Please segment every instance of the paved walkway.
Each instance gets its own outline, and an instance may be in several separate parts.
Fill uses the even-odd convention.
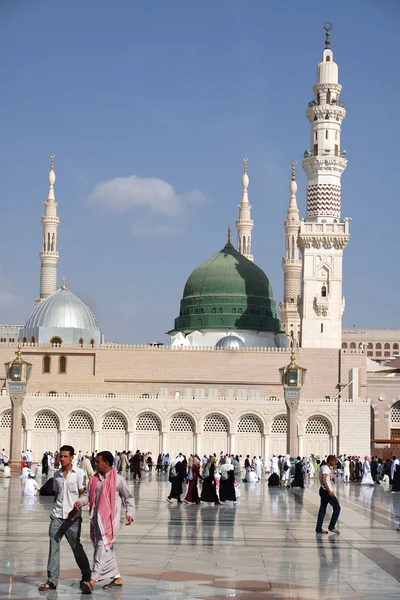
[[[396,531],[400,518],[400,494],[391,494],[379,487],[363,488],[356,484],[338,484],[338,497],[343,508],[339,524],[341,535],[318,536],[314,533],[319,501],[317,484],[313,483],[303,491],[268,489],[266,484],[242,484],[241,504],[233,508],[203,505],[198,506],[169,504],[165,501],[169,487],[164,474],[159,482],[154,474],[141,483],[131,483],[137,506],[136,522],[130,527],[122,527],[117,542],[117,556],[125,584],[121,590],[109,592],[97,589],[93,595],[102,598],[167,600],[235,598],[241,600],[284,598],[311,600],[318,599],[398,600],[400,596],[400,533]],[[52,498],[22,498],[20,480],[0,480],[0,598],[27,599],[42,597],[65,600],[79,597],[78,572],[67,542],[63,542],[61,580],[57,591],[42,594],[37,591],[37,584],[45,580],[48,545],[47,532]],[[87,512],[84,516],[83,541],[90,558],[92,551],[88,535]]]

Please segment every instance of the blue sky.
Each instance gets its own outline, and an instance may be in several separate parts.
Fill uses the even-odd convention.
[[[39,286],[40,219],[47,193],[48,155],[54,151],[59,222],[59,282],[65,274],[68,286],[92,307],[108,340],[135,343],[166,339],[164,333],[173,327],[185,281],[193,269],[225,245],[227,224],[235,225],[241,194],[242,158],[248,155],[249,193],[255,225],[252,238],[255,261],[269,275],[277,302],[282,296],[281,258],[284,250],[283,224],[289,199],[290,160],[300,160],[309,143],[309,128],[305,114],[324,44],[323,22],[333,22],[331,40],[347,113],[342,130],[342,148],[347,150],[348,167],[342,178],[342,216],[352,216],[351,237],[344,258],[345,327],[399,327],[398,308],[400,288],[397,259],[400,216],[398,184],[399,162],[399,53],[400,3],[395,0],[358,0],[321,3],[222,0],[182,1],[90,0],[70,2],[3,0],[0,7],[0,51],[3,58],[0,103],[2,117],[0,154],[1,170],[2,234],[0,244],[0,323],[23,323],[31,311]],[[305,175],[298,167],[298,204],[305,217]]]

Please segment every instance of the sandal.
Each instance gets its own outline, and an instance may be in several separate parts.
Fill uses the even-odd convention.
[[[48,582],[41,584],[38,588],[39,592],[40,591],[57,590],[57,586],[50,581],[46,581]]]
[[[115,578],[111,583],[104,585],[102,589],[105,590],[111,589],[114,588],[119,588],[123,587],[123,583],[116,583]]]
[[[84,594],[92,594],[93,591],[93,587],[90,581],[81,581],[80,584],[80,589],[83,595]]]
[[[330,529],[328,530],[332,533],[338,534],[339,536],[340,532],[340,531],[335,528],[334,529]]]

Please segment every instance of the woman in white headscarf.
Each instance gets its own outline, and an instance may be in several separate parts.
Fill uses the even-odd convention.
[[[171,484],[171,490],[169,495],[166,500],[171,503],[173,498],[177,500],[178,503],[182,503],[181,497],[182,493],[182,483],[184,480],[186,475],[183,463],[183,455],[179,454],[171,463],[170,465],[169,480]]]
[[[291,465],[290,456],[291,455],[287,454],[282,463],[282,480],[284,484],[288,487],[290,487],[291,469]]]
[[[219,496],[221,502],[230,501],[236,502],[236,497],[234,483],[235,480],[234,475],[234,465],[231,464],[230,458],[227,458],[226,463],[220,466],[220,472],[221,476],[220,483]]]

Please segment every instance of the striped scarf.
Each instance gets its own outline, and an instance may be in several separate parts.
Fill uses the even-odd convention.
[[[115,515],[116,487],[117,473],[113,467],[104,479],[99,495],[97,506],[97,521],[104,544],[105,548],[109,549],[112,545],[115,535]],[[88,488],[90,504],[90,536],[93,543],[95,543],[94,517],[94,513],[96,505],[96,487],[101,480],[97,472],[90,480],[88,484]]]

